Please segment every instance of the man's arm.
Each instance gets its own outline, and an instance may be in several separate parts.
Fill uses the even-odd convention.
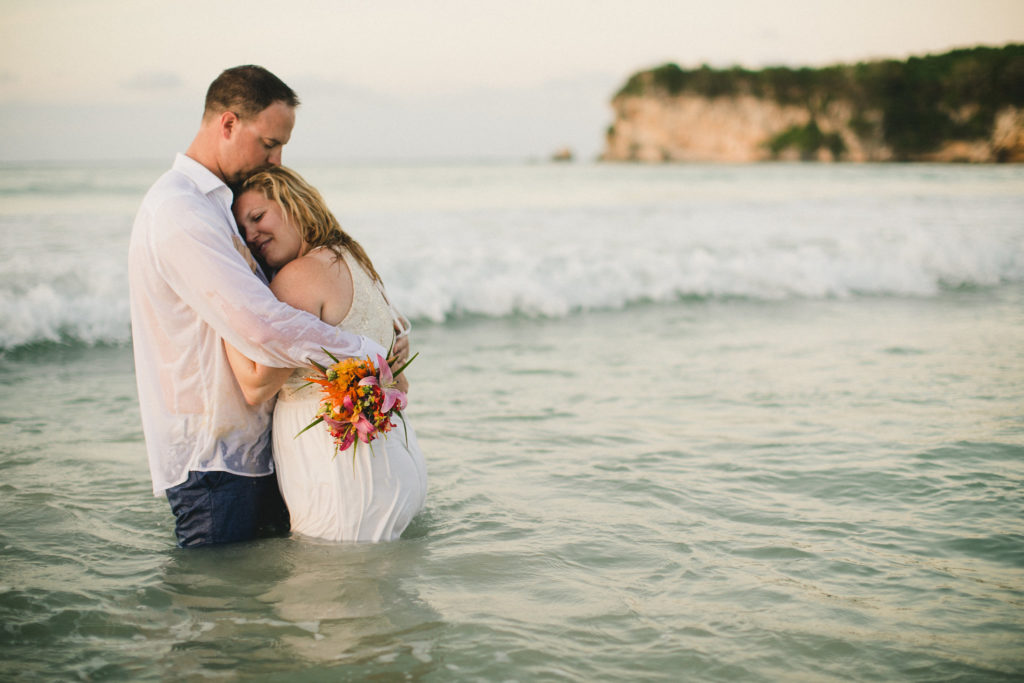
[[[283,267],[270,284],[270,291],[280,300],[298,309],[320,317],[324,307],[324,294],[329,291],[333,283],[324,278],[325,271],[321,263],[311,258],[297,258]],[[224,347],[234,375],[248,404],[256,405],[273,397],[292,373],[292,369],[270,367],[253,362],[229,343],[225,342]]]
[[[337,355],[361,357],[386,351],[373,341],[327,325],[311,314],[295,309],[280,301],[252,272],[218,223],[224,218],[187,202],[170,200],[160,207],[163,217],[149,236],[156,266],[166,282],[178,296],[223,338],[247,357],[260,364],[272,367],[302,367],[312,358],[324,358],[322,347]]]

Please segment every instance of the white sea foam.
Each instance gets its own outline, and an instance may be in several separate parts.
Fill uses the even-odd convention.
[[[434,237],[411,249],[386,251],[380,265],[397,300],[414,316],[441,321],[466,314],[493,315],[561,316],[578,310],[615,309],[640,301],[669,302],[694,298],[740,297],[767,300],[869,296],[932,296],[952,287],[985,287],[1024,280],[1024,232],[1020,225],[984,226],[968,224],[919,225],[905,218],[899,223],[874,221],[871,215],[859,214],[856,224],[844,225],[845,214],[825,218],[818,213],[800,218],[788,212],[754,212],[749,215],[715,206],[698,210],[659,210],[554,211],[490,215],[485,221],[500,223],[497,227],[481,225],[486,219],[476,215],[458,217],[446,230],[429,230]],[[445,231],[459,236],[440,245],[433,241]]]
[[[684,302],[693,298],[743,297],[764,300],[869,296],[930,297],[955,287],[987,287],[1024,281],[1024,193],[1020,173],[965,187],[942,174],[964,174],[965,168],[879,180],[879,170],[842,171],[861,175],[812,183],[808,174],[789,179],[766,175],[765,167],[705,171],[680,178],[677,170],[614,171],[622,177],[581,173],[560,177],[555,190],[547,167],[519,169],[505,191],[500,168],[488,170],[479,193],[466,188],[467,173],[431,175],[433,201],[424,208],[408,196],[386,201],[385,186],[397,178],[383,173],[378,186],[351,194],[344,175],[327,178],[324,192],[347,228],[369,249],[397,304],[413,319],[441,322],[466,316],[564,316],[578,311],[621,308],[636,302]],[[39,342],[125,343],[130,339],[126,268],[127,242],[132,216],[121,185],[105,213],[95,191],[84,213],[80,196],[51,201],[36,188],[26,209],[0,212],[0,233],[8,249],[0,257],[0,348],[9,349]],[[139,198],[151,176],[139,180]],[[407,168],[400,182],[415,182]],[[765,190],[766,176],[775,184]]]
[[[91,215],[61,216],[37,215],[0,217],[0,234],[9,248],[0,257],[0,348],[12,348],[37,342],[54,341],[77,341],[87,343],[125,343],[129,337],[129,320],[127,290],[126,230],[121,219]]]

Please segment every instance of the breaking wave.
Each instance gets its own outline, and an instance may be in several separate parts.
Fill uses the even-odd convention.
[[[872,296],[931,297],[951,288],[988,287],[1024,280],[1024,241],[1019,228],[987,229],[862,225],[841,232],[754,224],[727,227],[699,223],[699,216],[675,217],[676,226],[666,225],[669,215],[618,216],[624,222],[548,212],[486,217],[499,225],[483,225],[482,215],[447,216],[441,229],[427,230],[403,250],[388,248],[386,240],[373,244],[371,251],[396,303],[414,320],[442,323],[470,316],[502,317],[509,316],[560,317],[582,311],[620,309],[639,302],[686,302],[695,299],[739,298],[772,301]],[[40,342],[127,343],[130,337],[126,258],[127,224],[116,240],[39,253],[23,249],[0,258],[0,348],[9,349]]]

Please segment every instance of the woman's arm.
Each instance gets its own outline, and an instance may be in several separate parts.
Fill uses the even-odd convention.
[[[321,317],[324,298],[318,294],[328,285],[324,279],[327,274],[320,260],[307,257],[301,257],[289,263],[277,274],[269,287],[282,302]],[[267,367],[254,362],[225,341],[224,346],[229,363],[248,404],[257,405],[274,396],[292,373],[294,369]]]
[[[273,368],[257,364],[245,356],[225,340],[224,347],[230,365],[246,400],[249,405],[257,405],[274,396],[294,370],[290,368]]]

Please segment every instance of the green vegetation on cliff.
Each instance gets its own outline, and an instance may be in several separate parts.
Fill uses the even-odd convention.
[[[910,58],[906,61],[886,60],[816,68],[773,67],[755,71],[741,68],[713,69],[705,65],[689,71],[671,63],[633,75],[615,97],[635,95],[677,95],[688,93],[708,97],[751,95],[785,104],[806,106],[814,115],[836,100],[848,101],[856,110],[848,125],[861,136],[879,135],[899,159],[936,150],[947,140],[979,140],[991,135],[996,112],[1003,106],[1024,107],[1024,45],[1014,44],[999,48],[981,47],[954,50],[944,54]],[[784,132],[768,143],[774,152],[790,146],[798,149],[802,156],[809,157],[821,146],[829,149],[837,156],[843,142],[823,134],[813,122]],[[881,111],[881,130],[873,130],[878,126],[866,112]]]
[[[792,148],[797,150],[802,160],[810,160],[814,159],[819,149],[824,147],[830,151],[834,160],[840,158],[845,149],[845,145],[840,135],[833,133],[826,134],[822,132],[815,121],[811,120],[806,126],[793,126],[774,137],[769,141],[768,146],[774,156],[786,149]]]

